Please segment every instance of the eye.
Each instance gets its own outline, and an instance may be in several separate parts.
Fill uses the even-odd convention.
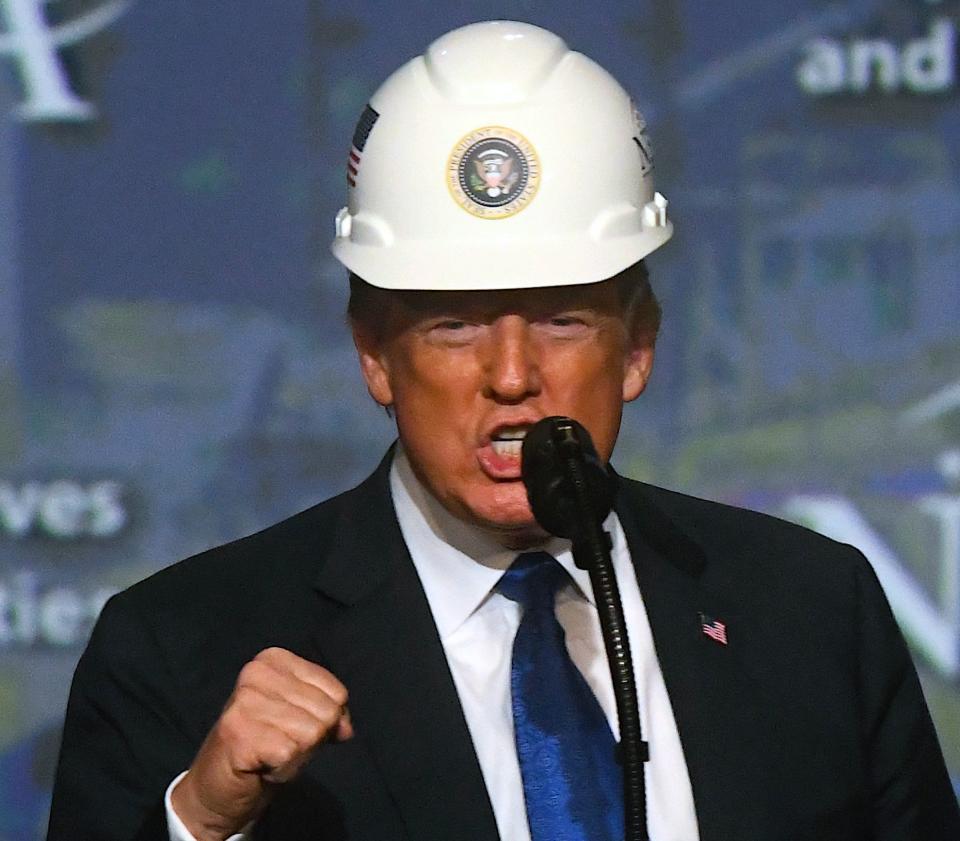
[[[430,325],[426,335],[432,341],[447,344],[463,344],[468,343],[476,337],[481,327],[477,323],[461,319],[451,318],[443,318],[437,320]]]
[[[580,335],[589,329],[590,321],[585,314],[577,312],[563,312],[546,316],[539,324],[540,328],[545,334],[561,338],[572,338]]]

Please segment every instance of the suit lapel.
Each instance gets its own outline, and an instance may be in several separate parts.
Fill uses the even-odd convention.
[[[650,624],[657,655],[673,709],[690,778],[702,841],[755,836],[762,823],[762,770],[751,764],[750,758],[765,755],[754,743],[760,738],[762,713],[755,708],[754,696],[738,668],[738,625],[735,601],[720,586],[716,586],[703,550],[637,485],[621,481],[617,509],[625,531]],[[708,637],[701,629],[700,613],[722,620],[727,625],[728,645],[724,645]]]
[[[429,607],[397,523],[388,488],[388,462],[386,458],[377,473],[359,488],[331,543],[335,548],[326,556],[315,585],[323,602],[317,642],[325,664],[349,687],[350,708],[358,738],[365,741],[381,773],[412,840],[490,841],[498,837],[492,809],[455,688]]]

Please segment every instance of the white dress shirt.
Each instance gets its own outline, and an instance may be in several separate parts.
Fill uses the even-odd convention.
[[[400,527],[431,609],[469,729],[502,841],[530,841],[520,770],[514,741],[510,683],[512,645],[521,617],[521,606],[494,591],[495,584],[519,553],[504,548],[487,535],[453,517],[422,487],[399,446],[390,472],[390,488]],[[615,513],[611,513],[604,524],[613,541],[612,560],[621,595],[637,684],[643,734],[650,747],[650,760],[645,765],[647,814],[650,841],[700,841],[691,788],[674,716],[654,648],[649,623],[621,525]],[[556,615],[564,629],[570,656],[596,695],[615,736],[619,737],[615,700],[589,575],[574,565],[569,541],[553,538],[540,548],[554,555],[574,580],[557,594]],[[179,777],[168,788],[166,800],[170,841],[195,841],[172,810],[169,796]],[[244,835],[235,835],[229,841],[243,841]]]

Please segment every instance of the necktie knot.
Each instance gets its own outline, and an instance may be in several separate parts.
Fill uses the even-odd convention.
[[[496,589],[507,598],[520,604],[524,609],[548,607],[552,609],[557,591],[570,579],[568,574],[554,557],[548,553],[540,551],[520,554],[499,580]]]

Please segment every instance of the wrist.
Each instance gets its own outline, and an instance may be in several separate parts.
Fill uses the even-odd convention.
[[[177,817],[195,841],[224,841],[239,832],[245,821],[224,816],[206,806],[195,786],[195,777],[189,771],[175,783],[170,793],[170,806]]]

